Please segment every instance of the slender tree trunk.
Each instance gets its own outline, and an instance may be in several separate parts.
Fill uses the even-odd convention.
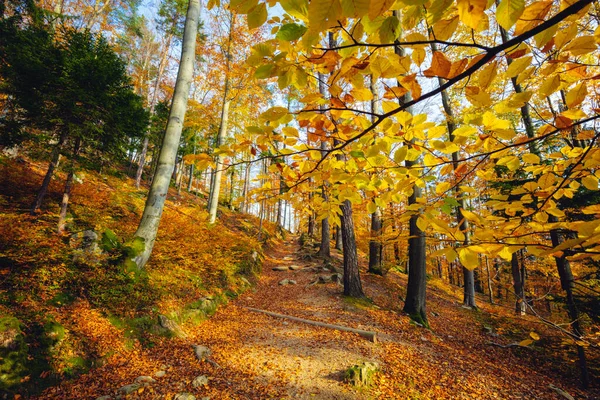
[[[248,201],[248,195],[250,180],[250,172],[251,164],[249,161],[246,165],[244,180],[243,191],[243,199],[242,212],[247,213],[248,213],[249,208]]]
[[[140,269],[145,266],[152,252],[169,187],[170,181],[176,158],[186,111],[190,85],[193,75],[197,30],[199,21],[200,5],[199,0],[189,0],[182,47],[181,59],[173,96],[173,100],[155,175],[147,198],[143,214],[135,236],[143,238],[145,242],[144,251],[134,259]]]
[[[343,249],[343,244],[341,234],[341,230],[339,226],[336,226],[335,229],[335,237],[336,235],[335,242],[335,249],[338,250],[342,251]]]
[[[369,246],[369,263],[368,272],[383,276],[382,259],[381,255],[382,251],[382,213],[380,208],[378,205],[376,209],[371,215],[370,237]],[[377,93],[375,82],[372,75],[370,77],[370,89],[373,97],[370,103],[371,112],[373,113],[371,117],[371,123],[375,122],[375,114],[377,111],[376,101]]]
[[[495,304],[494,301],[492,283],[491,277],[489,264],[489,260],[487,256],[485,256],[485,262],[487,274],[487,283],[489,295],[489,299],[491,304]]]
[[[75,167],[76,163],[76,159],[79,153],[81,144],[81,139],[77,137],[74,147],[72,157],[71,157],[69,169],[63,193],[59,215],[58,224],[58,228],[57,230],[59,234],[64,232],[66,226],[66,222],[67,210],[72,189]]]
[[[51,159],[46,173],[30,212],[31,215],[35,215],[37,211],[41,206],[44,198],[47,192],[49,185],[59,161],[60,157],[61,150],[66,140],[67,136],[66,132],[62,132],[60,136],[58,142],[54,148],[51,155]]]
[[[230,97],[229,99],[230,79],[230,70],[231,50],[235,18],[233,13],[231,13],[227,53],[226,55],[225,82],[223,97],[223,103],[221,111],[221,120],[215,148],[217,148],[223,144],[227,135],[229,117]],[[220,154],[216,156],[216,166],[214,176],[214,183],[210,193],[209,214],[209,223],[214,224],[217,217],[218,201],[220,192],[221,178],[224,165],[224,155]]]
[[[154,112],[158,97],[158,88],[167,63],[167,59],[169,52],[172,35],[168,35],[163,55],[160,60],[157,75],[155,82],[149,113],[151,117],[154,113]],[[146,156],[149,143],[149,137],[150,133],[148,129],[144,136],[138,167],[136,172],[135,181],[136,188],[139,188],[141,184],[141,180],[146,160]]]

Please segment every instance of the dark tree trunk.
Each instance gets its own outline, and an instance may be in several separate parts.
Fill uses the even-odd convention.
[[[81,139],[77,137],[71,159],[69,170],[65,184],[61,205],[58,222],[58,233],[63,233],[65,229],[66,225],[66,221],[67,209],[71,192],[72,190],[76,159],[80,151]]]
[[[376,210],[371,216],[371,238],[369,244],[369,265],[368,272],[383,276],[382,259],[382,244],[381,240],[382,232],[382,221],[381,210],[378,206]]]
[[[511,271],[513,279],[513,285],[516,298],[515,307],[515,313],[522,315],[525,315],[526,307],[524,296],[524,290],[521,271],[518,258],[517,256],[517,252],[513,252],[511,260]]]
[[[340,227],[336,226],[335,231],[335,248],[338,250],[342,251],[343,249],[343,245],[342,240]]]
[[[554,258],[560,278],[562,289],[566,292],[567,307],[573,333],[578,337],[583,337],[583,331],[579,319],[579,312],[576,306],[573,293],[574,279],[569,261],[563,251],[562,256]],[[581,383],[584,388],[588,388],[590,382],[584,346],[577,345],[577,350],[581,375]],[[560,245],[562,241],[559,232],[555,229],[550,231],[552,243],[554,247]],[[555,216],[550,216],[549,222],[559,222]]]
[[[359,271],[357,251],[352,213],[352,206],[349,200],[345,200],[341,206],[342,211],[341,222],[341,226],[343,246],[343,254],[344,274],[343,278],[344,290],[344,295],[359,298],[364,297]]]
[[[52,152],[51,156],[51,160],[49,164],[48,169],[41,185],[31,209],[30,214],[35,215],[37,211],[41,206],[44,198],[47,192],[49,185],[59,161],[61,150],[67,137],[66,133],[62,133],[59,138],[59,140]]]

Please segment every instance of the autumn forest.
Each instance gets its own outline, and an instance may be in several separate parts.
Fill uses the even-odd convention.
[[[59,0],[0,0],[0,399],[550,399],[599,399],[600,389],[600,4],[591,0]]]

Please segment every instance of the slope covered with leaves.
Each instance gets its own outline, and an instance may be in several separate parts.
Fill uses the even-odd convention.
[[[0,363],[0,392],[18,390],[23,394],[34,393],[40,389],[98,366],[136,357],[142,348],[151,348],[167,334],[158,327],[158,315],[163,314],[183,325],[197,323],[213,313],[215,308],[249,287],[254,275],[260,268],[261,244],[256,238],[258,223],[253,216],[235,214],[223,209],[220,226],[208,227],[203,199],[170,191],[152,261],[144,272],[125,269],[119,262],[124,241],[132,237],[144,205],[145,190],[136,190],[131,180],[118,175],[79,174],[72,197],[69,234],[59,235],[55,233],[59,201],[62,190],[60,178],[52,181],[45,212],[35,217],[29,215],[28,208],[41,181],[45,164],[2,158],[0,162],[0,336],[14,344],[11,351]],[[113,238],[112,251],[81,255],[74,237],[87,230],[95,231],[100,239]],[[267,223],[264,237],[269,237],[272,226]],[[210,296],[210,305],[201,302]]]

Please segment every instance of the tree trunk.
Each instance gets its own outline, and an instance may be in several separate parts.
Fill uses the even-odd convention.
[[[223,144],[228,130],[230,100],[229,97],[230,79],[229,75],[230,71],[231,49],[234,25],[235,21],[234,14],[231,13],[228,45],[226,57],[225,78],[225,83],[223,97],[223,103],[221,111],[221,120],[215,148],[217,148]],[[212,224],[216,221],[222,173],[224,166],[224,160],[225,156],[222,154],[216,155],[216,166],[214,176],[214,182],[210,192],[209,215],[209,223]]]
[[[564,253],[559,257],[554,257],[560,278],[562,288],[565,292],[567,297],[567,308],[573,332],[577,337],[583,337],[583,331],[579,319],[579,312],[576,306],[573,294],[574,278],[569,261]],[[577,344],[577,351],[578,355],[582,387],[588,388],[590,382],[584,346]],[[562,242],[559,231],[555,229],[550,231],[552,245],[555,247],[559,246]],[[559,221],[554,215],[549,215],[549,222],[554,223]]]
[[[168,35],[164,52],[159,63],[157,75],[154,86],[154,89],[149,112],[151,117],[154,113],[155,107],[157,102],[159,85],[167,63],[167,59],[172,38],[172,35]],[[140,158],[135,178],[135,182],[136,188],[139,188],[141,184],[141,180],[146,159],[146,157],[149,141],[150,132],[147,130],[144,137],[142,148],[140,154]]]
[[[426,242],[424,232],[417,226],[417,222],[420,212],[412,215],[409,221],[408,258],[408,278],[407,291],[405,303],[403,310],[415,321],[427,327],[429,327],[426,312]],[[419,204],[416,202],[422,195],[421,188],[413,184],[413,191],[408,200],[408,206]],[[402,57],[405,55],[404,49],[397,45],[394,48],[396,54]],[[409,100],[410,95],[406,94],[399,99],[400,106],[404,104]],[[410,170],[417,162],[414,161],[405,160],[405,167]],[[394,11],[394,15],[399,16],[398,11]]]
[[[526,307],[524,296],[524,290],[521,271],[518,258],[517,256],[517,252],[513,252],[511,260],[511,271],[513,279],[513,286],[516,298],[515,307],[515,313],[522,315],[525,315]]]
[[[328,217],[321,220],[321,240],[318,255],[325,258],[331,258],[330,241],[330,226]],[[326,99],[325,76],[319,72],[318,77],[318,85],[320,94]],[[327,191],[328,182],[324,179],[322,186],[322,197],[324,202],[327,203],[329,201]],[[326,139],[322,139],[320,145],[322,158],[326,156],[328,147]],[[322,110],[327,108],[321,104],[320,109]]]
[[[371,216],[371,236],[369,244],[369,265],[368,272],[383,276],[382,260],[381,256],[382,250],[381,236],[382,232],[382,223],[381,210],[378,206],[376,210]]]
[[[342,251],[343,249],[343,244],[341,236],[341,231],[339,226],[336,226],[335,229],[335,237],[336,235],[335,242],[335,248],[338,250]]]
[[[76,159],[79,153],[81,144],[81,139],[77,137],[70,162],[69,170],[65,184],[59,215],[58,224],[58,228],[57,230],[59,234],[63,233],[65,229],[66,225],[66,221],[67,209],[71,192],[72,190]]]
[[[352,213],[352,206],[349,200],[345,200],[341,206],[342,211],[341,222],[341,226],[343,246],[343,258],[344,274],[343,278],[344,290],[344,295],[359,298],[364,297],[359,271],[357,251]]]
[[[186,111],[190,85],[193,75],[197,31],[200,9],[199,0],[190,0],[187,12],[180,64],[174,91],[172,105],[161,150],[159,156],[156,172],[147,198],[143,214],[135,236],[143,238],[145,242],[145,250],[134,259],[140,269],[144,267],[151,255],[164,207],[179,146],[182,129]]]
[[[250,180],[250,172],[251,164],[249,161],[246,165],[245,176],[244,175],[243,195],[243,199],[242,212],[247,213],[248,213],[249,208],[248,203],[248,195]]]
[[[487,273],[487,283],[489,295],[489,299],[491,304],[494,304],[493,290],[489,264],[489,260],[487,256],[485,256],[485,262]]]
[[[49,185],[59,161],[60,157],[61,149],[64,144],[66,140],[67,136],[66,132],[62,132],[60,136],[58,142],[54,148],[51,155],[51,160],[44,178],[31,209],[30,214],[35,215],[37,211],[41,206],[44,198],[47,192]]]

